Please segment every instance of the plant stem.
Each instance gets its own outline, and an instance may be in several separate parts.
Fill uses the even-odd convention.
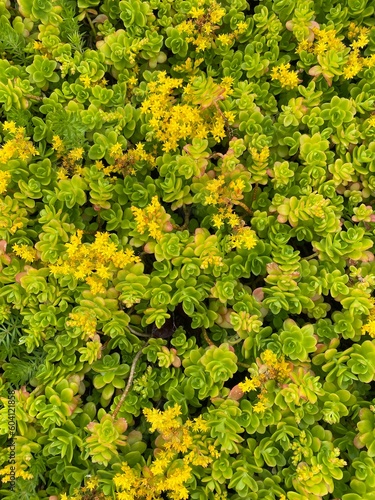
[[[31,99],[39,101],[43,100],[43,97],[38,96],[29,94],[26,94],[24,97],[28,98],[26,99]]]
[[[86,17],[88,21],[95,38],[94,37],[94,42],[97,36],[97,33],[90,17],[87,11],[86,12]]]
[[[134,378],[136,366],[138,361],[142,354],[145,347],[144,345],[141,350],[137,352],[133,360],[131,367],[127,384],[114,411],[113,414],[113,419],[115,419],[126,397],[130,390]]]
[[[250,215],[252,215],[253,212],[252,211],[246,204],[242,202],[237,200],[238,201],[232,201],[234,202],[232,203],[240,206]]]
[[[237,362],[237,365],[247,368],[249,368],[252,366],[250,365],[245,363],[239,362]]]
[[[128,328],[131,333],[137,336],[146,338],[150,338],[151,336],[147,334],[141,333],[136,331],[131,327],[128,324]]]
[[[205,328],[202,328],[202,334],[204,338],[208,345],[213,346],[215,345],[210,338],[209,338]]]
[[[305,257],[304,260],[310,260],[318,256],[319,255],[318,252],[315,252],[309,256]]]

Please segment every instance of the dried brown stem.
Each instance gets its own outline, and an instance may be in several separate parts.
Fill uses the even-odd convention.
[[[131,388],[133,381],[135,373],[136,366],[138,361],[142,354],[145,346],[139,351],[138,351],[133,360],[130,371],[128,381],[125,388],[115,409],[113,413],[113,419],[115,419],[123,403]]]

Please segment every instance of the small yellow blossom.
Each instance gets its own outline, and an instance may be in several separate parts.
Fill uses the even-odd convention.
[[[258,377],[254,377],[250,379],[246,377],[245,381],[238,384],[240,389],[244,392],[248,392],[253,391],[260,387],[261,383]]]
[[[267,408],[267,407],[262,401],[258,401],[253,407],[254,414],[255,413],[263,413]]]
[[[22,228],[24,224],[23,223],[22,221],[20,221],[13,223],[13,224],[9,230],[11,234],[15,234],[15,233],[18,229]]]
[[[266,162],[269,157],[270,154],[269,147],[265,145],[259,153],[256,148],[252,147],[250,148],[250,152],[254,162],[259,163],[261,164]]]
[[[8,464],[0,470],[1,481],[4,483],[7,483],[11,481],[11,476],[13,476],[12,467],[15,467]],[[30,473],[26,472],[19,463],[16,463],[15,469],[15,478],[32,479],[34,476]]]
[[[158,196],[154,196],[151,202],[145,209],[141,209],[137,207],[131,207],[131,210],[134,216],[136,222],[137,230],[141,235],[148,231],[151,237],[158,241],[160,240],[163,235],[162,226],[161,228],[162,221],[166,219],[166,214],[164,209],[158,200]]]
[[[123,153],[122,147],[120,143],[117,142],[110,148],[109,155],[112,158],[119,158]]]
[[[12,134],[16,134],[17,128],[15,122],[13,121],[7,122],[9,121],[5,121],[3,124],[3,130],[8,132]]]
[[[356,76],[362,69],[364,65],[362,56],[360,57],[358,49],[354,49],[349,55],[349,57],[347,63],[344,67],[343,70],[343,74],[345,79],[350,79]]]
[[[61,139],[58,135],[54,135],[52,141],[52,149],[53,149],[59,153],[61,153],[64,149],[63,141]]]
[[[11,173],[8,171],[0,171],[0,194],[2,194],[7,191],[7,187],[11,179]]]
[[[189,16],[193,18],[194,19],[196,19],[204,15],[205,12],[204,9],[200,8],[193,7],[189,13]]]
[[[313,42],[306,40],[302,40],[298,45],[297,50],[296,48],[296,53],[301,54],[302,52],[303,51],[312,52]]]
[[[279,81],[279,82],[282,87],[291,88],[291,89],[297,87],[299,83],[298,76],[298,72],[290,70],[290,64],[288,63],[286,64],[282,64],[279,66],[272,69],[271,74],[271,79]]]
[[[164,433],[173,429],[179,428],[181,424],[178,418],[181,414],[181,409],[177,404],[173,407],[169,408],[163,412],[159,410],[154,408],[150,409],[147,408],[143,410],[146,419],[151,425],[150,431],[154,433],[157,429],[159,433]]]
[[[33,156],[39,155],[39,153],[35,147],[32,142],[25,138],[25,129],[22,127],[17,127],[14,129],[13,122],[8,122],[13,125],[9,125],[12,134],[14,134],[14,138],[5,142],[0,150],[0,164],[7,164],[10,159],[18,158],[22,160],[26,160]]]
[[[92,336],[96,333],[97,321],[94,313],[88,309],[76,312],[72,312],[68,315],[70,319],[66,322],[67,327],[77,328],[81,329],[81,330],[85,335]]]
[[[37,258],[37,251],[32,247],[24,244],[18,245],[19,244],[14,244],[13,246],[13,250],[16,255],[20,257],[24,260],[28,262],[32,262],[36,260]]]
[[[83,230],[77,230],[76,234],[71,236],[70,241],[65,245],[66,249],[66,253],[59,257],[58,261],[54,264],[50,264],[50,269],[53,274],[57,276],[72,276],[80,280],[85,280],[94,294],[103,293],[105,290],[106,280],[112,278],[114,269],[122,269],[128,265],[140,262],[140,258],[134,254],[133,249],[119,250],[115,242],[110,239],[110,233],[105,233],[97,232],[95,236],[95,240],[92,244],[82,243]]]
[[[256,233],[248,227],[242,227],[244,228],[239,228],[236,234],[232,235],[230,239],[232,247],[240,248],[244,248],[250,250],[256,246],[257,240]]]
[[[89,76],[87,75],[82,75],[81,74],[80,79],[84,86],[84,88],[90,88],[91,86],[91,80]]]
[[[78,147],[80,148],[76,148],[69,152],[69,156],[73,161],[77,161],[82,159],[83,158],[84,150],[82,147]]]
[[[93,478],[89,478],[86,483],[86,486],[88,490],[93,490],[97,488],[99,484],[99,479],[96,477],[91,477]]]
[[[241,34],[245,32],[248,28],[248,22],[247,22],[242,21],[237,24],[236,31],[239,34]]]
[[[222,257],[218,256],[219,255],[213,256],[215,255],[210,255],[202,258],[201,265],[201,269],[207,269],[209,265],[213,265],[215,267],[220,267],[224,265],[223,260],[222,262]]]
[[[234,39],[233,35],[229,34],[220,34],[219,36],[218,34],[217,40],[223,44],[223,45],[228,46],[232,44],[234,40]]]

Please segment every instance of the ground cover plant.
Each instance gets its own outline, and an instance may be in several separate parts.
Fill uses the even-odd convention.
[[[241,0],[0,0],[0,497],[10,500],[188,500],[375,500],[375,284],[375,0],[264,0],[256,2]],[[18,427],[13,437],[13,407]]]

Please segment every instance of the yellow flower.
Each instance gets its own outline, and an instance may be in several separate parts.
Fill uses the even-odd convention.
[[[277,356],[274,352],[269,349],[268,349],[262,353],[262,358],[265,364],[266,364],[269,366],[273,366],[277,361]]]
[[[218,34],[217,40],[221,42],[223,45],[228,46],[233,42],[233,35],[229,34],[220,34],[219,36]]]
[[[96,477],[91,477],[93,478],[89,478],[86,483],[86,486],[88,490],[93,490],[98,487],[99,483],[99,479]]]
[[[9,121],[5,121],[3,124],[3,130],[6,131],[7,131],[12,134],[16,134],[17,128],[15,122],[13,121],[7,122]]]
[[[59,136],[58,135],[54,135],[52,141],[52,149],[53,149],[58,152],[59,152],[63,151],[64,147],[63,142]]]
[[[33,247],[23,244],[19,245],[14,243],[13,248],[14,253],[20,257],[24,260],[28,262],[32,262],[36,260],[37,258],[37,252]]]
[[[204,9],[200,8],[193,7],[190,12],[189,14],[190,16],[191,17],[196,19],[204,15]]]
[[[256,246],[257,240],[256,233],[248,227],[244,227],[237,230],[236,235],[232,235],[230,239],[232,247],[243,248],[250,250]]]
[[[14,234],[17,230],[18,229],[23,227],[23,222],[19,221],[20,222],[15,222],[11,227],[9,230],[11,234]]]
[[[82,75],[81,74],[80,79],[84,86],[84,88],[90,88],[91,86],[91,80],[89,76],[87,75]]]
[[[282,64],[279,66],[272,69],[271,74],[271,79],[279,81],[280,85],[287,88],[294,88],[299,84],[298,76],[298,72],[290,70],[290,64],[288,63],[286,64]]]
[[[300,42],[296,50],[296,53],[300,54],[303,51],[311,52],[313,46],[313,42],[306,40],[304,40]]]
[[[117,142],[110,148],[109,155],[112,158],[120,158],[123,153],[122,147],[120,143]]]
[[[90,336],[94,335],[96,333],[97,321],[95,315],[92,311],[88,310],[84,310],[82,311],[69,313],[70,320],[66,321],[66,325],[73,328],[80,328],[83,333]]]
[[[247,29],[248,27],[248,23],[242,21],[237,24],[236,31],[240,34],[244,33]]]
[[[224,216],[219,214],[214,214],[212,217],[212,221],[214,226],[219,229],[224,225]]]
[[[345,78],[346,79],[350,79],[357,75],[362,69],[364,65],[364,61],[362,57],[359,56],[359,52],[358,49],[354,49],[349,55],[348,61],[346,65],[344,66],[343,70],[343,74]]]
[[[0,171],[0,194],[3,194],[7,189],[7,187],[11,179],[11,175],[9,171]]]
[[[254,162],[258,163],[262,163],[266,162],[269,157],[269,147],[265,145],[259,153],[256,149],[257,148],[252,147],[250,148],[250,152]]]
[[[214,267],[218,266],[219,267],[223,266],[224,264],[222,260],[222,257],[217,255],[209,255],[202,258],[201,266],[201,269],[207,269],[209,265],[213,265]]]
[[[224,8],[218,6],[217,8],[212,11],[210,16],[210,20],[213,24],[217,24],[224,16],[226,12]]]
[[[366,333],[371,337],[375,339],[375,318],[371,318],[366,324],[362,326],[362,334],[366,334]]]
[[[267,407],[262,401],[258,401],[253,407],[254,414],[255,413],[263,413],[267,408]]]
[[[64,168],[60,168],[57,172],[57,176],[58,180],[63,180],[68,179],[67,170]]]
[[[159,433],[164,433],[173,429],[179,428],[181,425],[177,418],[181,415],[181,409],[179,405],[175,403],[174,407],[169,408],[163,412],[155,408],[151,409],[146,408],[143,411],[147,421],[151,424],[150,432],[155,432],[157,429]]]
[[[76,148],[71,151],[70,150],[69,156],[71,160],[76,161],[80,160],[83,156],[84,150],[81,146],[80,148]]]
[[[256,377],[254,377],[250,379],[246,377],[245,381],[238,384],[239,388],[244,392],[248,392],[256,390],[261,385],[260,380]]]
[[[125,267],[130,264],[135,264],[133,263],[141,262],[141,259],[137,256],[135,256],[134,251],[130,249],[126,249],[125,251],[121,250],[115,253],[111,258],[113,263],[117,268],[121,269]]]

